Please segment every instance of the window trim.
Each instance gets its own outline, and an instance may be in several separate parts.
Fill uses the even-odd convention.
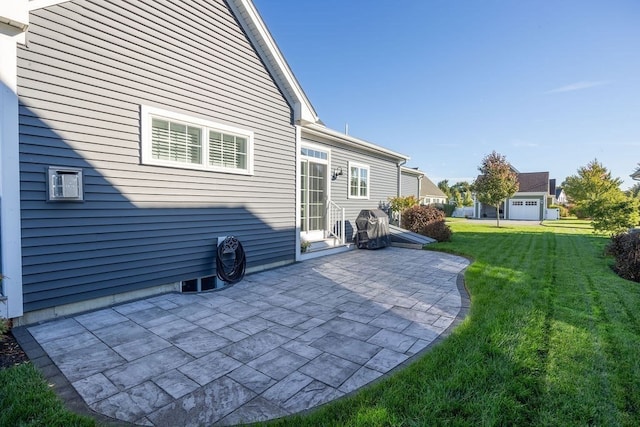
[[[331,163],[331,150],[327,147],[319,145],[303,142],[301,145],[299,152],[300,159],[305,159],[310,160],[314,162],[319,163],[330,165]],[[302,154],[302,149],[306,149],[324,153],[328,156],[326,159],[319,158]]]
[[[254,132],[236,127],[215,122],[159,108],[142,105],[140,111],[141,141],[141,164],[148,165],[185,169],[207,171],[245,175],[254,175]],[[176,122],[188,125],[200,127],[202,134],[202,164],[196,164],[157,159],[153,158],[151,125],[154,118]],[[241,169],[209,165],[209,130],[242,137],[247,139],[246,168]]]
[[[348,191],[347,193],[348,199],[365,200],[369,200],[371,192],[371,179],[370,166],[362,163],[348,161]],[[352,174],[351,170],[353,166],[359,169],[357,170],[364,169],[367,171],[367,177],[366,196],[354,195],[351,194],[351,186]],[[358,173],[358,182],[360,182],[359,171]]]

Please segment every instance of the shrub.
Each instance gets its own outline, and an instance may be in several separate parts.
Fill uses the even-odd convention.
[[[10,324],[9,320],[4,318],[0,317],[0,335],[3,335],[7,333],[10,329]]]
[[[549,209],[558,209],[559,211],[559,216],[563,218],[565,218],[569,216],[569,211],[565,206],[561,205],[551,205],[550,204]]]
[[[622,233],[638,225],[640,218],[639,210],[640,206],[640,199],[625,198],[617,201],[611,201],[594,204],[593,210],[592,223],[595,231],[605,232],[611,235]]]
[[[569,212],[570,214],[575,216],[579,219],[586,219],[590,218],[588,212],[587,214],[587,210],[581,207],[575,206],[569,208]]]
[[[445,241],[449,241],[452,233],[450,228],[445,223],[445,212],[432,206],[414,206],[404,211],[402,218],[403,227],[411,231],[434,239],[440,242]]]
[[[446,217],[451,217],[453,213],[456,208],[456,204],[451,204],[445,203],[447,204],[437,203],[433,203],[426,206],[431,206],[443,211]]]
[[[389,205],[392,211],[402,213],[406,209],[418,205],[419,201],[416,197],[411,195],[412,196],[400,197],[401,196],[395,197],[389,197]]]
[[[10,323],[9,319],[6,319],[2,317],[0,317],[0,335],[3,335],[7,333],[10,329]],[[0,282],[2,281],[3,277],[4,276],[0,275]]]
[[[630,233],[621,233],[612,237],[610,242],[606,249],[607,254],[614,256],[615,260],[615,264],[614,268],[616,272],[620,277],[640,283],[640,232],[632,232]]]
[[[559,205],[558,207],[560,216],[561,218],[565,218],[569,217],[569,210],[565,206]]]

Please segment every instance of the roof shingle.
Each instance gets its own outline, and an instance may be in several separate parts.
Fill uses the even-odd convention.
[[[549,172],[533,172],[531,173],[518,173],[517,177],[519,185],[519,189],[518,192],[542,192],[549,193]]]

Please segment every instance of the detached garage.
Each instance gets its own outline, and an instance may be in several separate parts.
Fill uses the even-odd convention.
[[[509,210],[508,215],[509,219],[518,220],[540,220],[541,218],[540,199],[510,199]]]
[[[545,211],[547,207],[547,201],[552,195],[550,181],[548,172],[535,172],[531,173],[517,173],[517,177],[519,188],[517,192],[510,198],[505,201],[504,205],[500,209],[500,217],[512,220],[523,220],[542,221],[545,217]],[[486,206],[476,200],[474,211],[474,218],[495,218],[495,207]]]

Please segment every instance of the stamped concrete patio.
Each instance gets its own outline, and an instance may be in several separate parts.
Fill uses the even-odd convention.
[[[72,409],[131,423],[156,426],[227,425],[267,420],[306,410],[341,397],[377,379],[409,361],[424,350],[466,313],[468,302],[460,274],[468,264],[467,259],[441,253],[391,247],[376,251],[355,251],[316,259],[269,271],[249,275],[239,284],[219,291],[200,294],[167,294],[25,328],[18,328],[17,336],[28,354]]]

